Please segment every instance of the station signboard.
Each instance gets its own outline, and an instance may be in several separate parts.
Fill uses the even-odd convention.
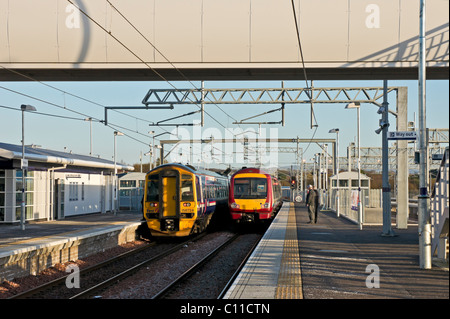
[[[394,131],[392,132],[388,132],[388,140],[416,140],[417,138],[417,132],[415,131]]]

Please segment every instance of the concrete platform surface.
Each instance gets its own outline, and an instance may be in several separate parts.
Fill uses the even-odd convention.
[[[419,265],[419,254],[417,226],[411,226],[404,230],[394,229],[396,237],[381,237],[382,226],[364,226],[363,230],[359,230],[358,226],[344,218],[337,218],[333,211],[320,211],[317,224],[310,224],[306,207],[302,204],[284,203],[283,207],[256,249],[225,296],[226,299],[411,299],[449,299],[449,280],[448,263],[434,263],[432,270],[420,270]]]

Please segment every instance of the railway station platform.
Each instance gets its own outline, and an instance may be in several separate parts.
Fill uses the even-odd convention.
[[[141,223],[142,214],[137,212],[118,212],[117,214],[109,213],[84,215],[71,217],[61,220],[32,223],[27,223],[22,231],[19,225],[0,225],[0,282],[29,275],[34,275],[47,268],[59,263],[64,263],[71,260],[79,259],[133,240],[135,239],[137,229]]]
[[[417,225],[402,231],[393,227],[396,237],[381,237],[382,226],[365,226],[361,231],[356,225],[345,219],[336,217],[333,211],[319,211],[317,224],[308,224],[309,219],[306,207],[302,204],[285,202],[282,208],[248,261],[225,295],[223,299],[410,299],[414,298],[425,299],[449,299],[449,279],[448,264],[434,264],[432,270],[423,270],[419,268],[419,253]]]

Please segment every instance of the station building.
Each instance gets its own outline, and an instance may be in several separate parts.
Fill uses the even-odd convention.
[[[54,151],[31,146],[25,146],[25,157],[28,161],[28,168],[25,172],[26,192],[26,221],[44,221],[62,219],[69,216],[97,213],[103,213],[113,210],[115,206],[114,193],[114,187],[117,183],[114,173],[114,162],[107,160],[90,156],[73,154],[69,152]],[[21,167],[22,151],[22,145],[0,143],[0,223],[20,223],[22,196],[22,171]],[[133,166],[116,163],[117,171],[133,171]]]

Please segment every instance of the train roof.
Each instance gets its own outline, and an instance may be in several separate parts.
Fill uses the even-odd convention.
[[[232,177],[233,177],[238,174],[253,173],[259,174],[270,175],[270,174],[258,168],[243,168],[234,173]]]
[[[163,167],[167,167],[174,166],[188,171],[194,174],[208,175],[220,178],[227,178],[227,176],[225,176],[213,171],[196,168],[190,165],[185,165],[178,163],[169,163],[158,166],[154,169],[158,169]]]

